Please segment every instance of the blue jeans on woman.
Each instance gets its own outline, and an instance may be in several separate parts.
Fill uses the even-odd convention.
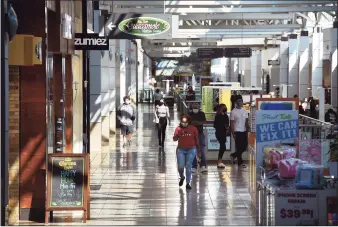
[[[187,184],[190,183],[191,179],[192,171],[192,164],[194,159],[196,155],[197,150],[196,147],[192,147],[194,148],[177,148],[177,155],[178,171],[181,179],[185,178],[184,177],[184,169],[185,167],[186,177],[186,182]]]

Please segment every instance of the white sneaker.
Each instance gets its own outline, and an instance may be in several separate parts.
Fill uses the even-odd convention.
[[[196,168],[192,168],[192,173],[196,173],[197,171],[197,169]]]
[[[222,163],[221,163],[217,165],[217,168],[225,168],[225,165]]]
[[[202,172],[200,173],[204,173],[208,172],[208,171],[207,167],[203,166],[202,166],[200,171]]]

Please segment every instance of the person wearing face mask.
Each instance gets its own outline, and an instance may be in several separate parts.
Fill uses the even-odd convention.
[[[218,156],[218,160],[217,167],[220,168],[225,168],[225,166],[222,162],[222,160],[224,153],[226,149],[226,142],[227,132],[229,128],[229,118],[227,114],[227,108],[225,104],[220,104],[217,111],[214,122],[214,127],[216,131],[215,134],[218,141],[220,145]]]
[[[164,147],[165,135],[166,128],[168,123],[170,124],[170,116],[169,109],[165,104],[163,99],[161,99],[158,106],[156,106],[155,113],[155,117],[156,125],[158,132],[159,146]]]
[[[233,160],[236,158],[238,159],[238,166],[241,166],[246,167],[243,163],[242,155],[245,150],[247,149],[248,143],[248,134],[249,128],[248,117],[248,113],[243,107],[243,101],[241,97],[237,95],[235,103],[236,107],[231,111],[230,118],[230,122],[232,135],[235,141],[236,152],[230,155]]]
[[[120,122],[121,126],[121,134],[123,137],[123,147],[127,146],[126,145],[130,146],[133,132],[133,125],[136,118],[135,115],[135,110],[131,103],[130,102],[130,97],[128,96],[123,97],[124,103],[120,105],[117,111],[117,116]]]
[[[186,180],[186,189],[191,189],[192,164],[197,152],[198,158],[200,155],[199,137],[197,128],[190,124],[190,119],[188,115],[182,115],[180,119],[180,124],[175,130],[173,138],[174,141],[178,141],[177,152],[177,156],[178,170],[180,177],[179,186],[183,185],[185,178]],[[184,175],[184,168],[186,173],[184,177]]]
[[[199,109],[199,105],[197,103],[193,103],[191,106],[192,110],[189,114],[189,115],[191,119],[191,124],[197,128],[199,135],[199,141],[201,152],[201,164],[200,162],[201,169],[201,173],[204,173],[208,171],[207,169],[206,160],[205,140],[205,136],[203,130],[203,126],[206,122],[206,120],[205,113]],[[197,172],[197,167],[198,163],[197,162],[197,157],[195,157],[192,166],[192,173]]]
[[[186,93],[186,101],[194,101],[195,99],[195,92],[193,90],[192,86],[190,86],[189,85],[188,90]]]

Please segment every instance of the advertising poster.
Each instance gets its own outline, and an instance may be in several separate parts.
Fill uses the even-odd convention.
[[[276,192],[275,197],[275,226],[295,226],[314,225],[318,225],[319,219],[319,207],[318,195],[316,192],[308,190],[289,190],[285,191],[280,191]]]
[[[232,111],[231,110],[231,89],[229,88],[223,88],[219,90],[219,103],[222,103],[226,105],[228,109],[228,112]]]
[[[219,147],[219,143],[216,138],[215,132],[215,128],[211,126],[207,127],[206,126],[207,132],[207,137],[208,139],[207,144],[208,150],[217,150],[218,152],[220,145]],[[227,151],[230,150],[230,139],[231,139],[228,135],[226,143],[226,149]]]
[[[206,118],[208,120],[212,120],[214,119],[212,114],[207,114],[213,112],[213,89],[210,87],[203,87],[202,90],[202,111],[206,113]]]
[[[298,110],[285,110],[275,111],[273,110],[269,111],[257,110],[256,113],[256,167],[263,166],[264,154],[264,147],[269,146],[276,146],[282,144],[289,143],[293,143],[297,144],[298,140],[298,135],[299,131],[298,126]]]

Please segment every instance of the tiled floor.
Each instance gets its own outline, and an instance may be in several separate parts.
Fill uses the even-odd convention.
[[[153,120],[153,108],[147,105],[139,105],[138,113],[137,131],[131,147],[121,148],[119,135],[109,151],[103,151],[99,153],[91,154],[91,219],[87,224],[94,225],[255,225],[255,210],[251,203],[248,186],[249,175],[247,169],[240,169],[236,166],[229,165],[223,170],[218,170],[215,165],[210,165],[208,174],[194,174],[192,183],[193,189],[187,192],[185,187],[179,188],[178,183],[178,174],[176,168],[176,160],[175,153],[176,143],[172,141],[173,132],[178,123],[178,117],[177,113],[172,113],[172,123],[167,130],[167,140],[163,151],[157,147],[158,142]]]

